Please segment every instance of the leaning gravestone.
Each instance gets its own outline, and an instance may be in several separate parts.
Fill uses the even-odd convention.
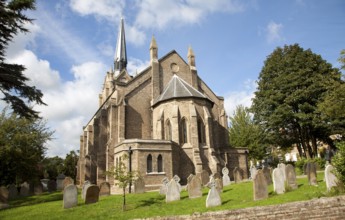
[[[168,182],[169,184],[169,179],[166,177],[164,177],[162,181],[162,184],[160,188],[160,192],[158,192],[162,195],[166,195],[167,187]]]
[[[65,179],[63,181],[63,189],[67,186],[71,184],[73,185],[74,184],[74,180],[70,177],[69,176],[65,177]]]
[[[86,190],[85,199],[85,204],[89,204],[98,202],[99,198],[99,192],[100,190],[98,186],[96,185],[89,185]]]
[[[287,186],[288,186],[292,189],[297,189],[298,187],[298,185],[296,179],[296,175],[294,167],[290,164],[287,164],[285,170],[286,170],[285,174],[286,172],[286,180]]]
[[[189,194],[189,198],[195,198],[202,197],[202,186],[201,179],[197,176],[192,176],[187,186],[188,194]]]
[[[209,174],[206,170],[202,170],[202,173],[201,171],[200,176],[203,186],[206,186],[209,182]]]
[[[273,171],[272,175],[273,177],[273,182],[274,192],[276,192],[278,194],[284,194],[285,190],[285,186],[284,175],[281,168],[275,168]]]
[[[85,197],[87,189],[91,184],[89,181],[85,181],[82,188],[81,194],[81,198],[85,200]]]
[[[307,175],[309,183],[309,185],[312,185],[317,186],[317,179],[316,164],[311,162],[308,162],[306,168]]]
[[[56,184],[57,182],[57,190],[63,190],[63,182],[65,178],[65,175],[61,174],[60,173],[57,177]]]
[[[272,184],[273,182],[272,183],[271,170],[267,167],[263,167],[263,168],[262,170],[265,177],[268,185]]]
[[[77,206],[78,202],[78,194],[77,187],[75,185],[71,184],[64,188],[63,199],[63,208],[66,209],[71,208]]]
[[[252,166],[250,169],[250,179],[253,179],[255,176],[257,172],[257,170],[255,166]]]
[[[12,184],[8,187],[9,195],[10,196],[8,196],[10,200],[13,199],[14,199],[18,197],[18,191],[17,187],[13,184]]]
[[[48,189],[48,192],[53,192],[57,190],[57,185],[55,180],[49,180],[47,185]]]
[[[333,172],[334,172],[334,167],[331,165],[327,165],[325,169],[325,178],[327,189],[327,191],[330,191],[332,187],[338,186],[337,185],[337,181],[338,181],[336,176],[335,176]]]
[[[179,188],[180,193],[182,191],[182,187],[180,183],[179,184],[180,180],[180,177],[177,175],[176,174],[173,178],[177,184]]]
[[[139,177],[135,180],[134,185],[134,193],[138,194],[140,193],[144,193],[145,191],[145,182],[143,178],[144,177]]]
[[[223,186],[227,186],[231,184],[230,178],[228,174],[229,174],[229,171],[227,167],[224,167],[222,170],[223,178],[222,176]]]
[[[286,181],[286,165],[283,163],[279,163],[277,167],[277,168],[281,169],[282,173],[283,173],[284,181]]]
[[[109,196],[110,194],[110,186],[109,182],[102,182],[100,185],[100,196]]]
[[[243,179],[242,170],[240,168],[236,167],[235,167],[233,171],[233,174],[235,183],[238,183],[242,181]]]
[[[258,170],[257,174],[256,175],[253,179],[253,186],[254,200],[259,200],[268,198],[268,186],[267,181],[264,174],[262,170]]]
[[[219,193],[217,189],[216,188],[216,184],[215,179],[212,179],[210,182],[209,187],[210,185],[210,191],[209,189],[208,195],[206,199],[206,207],[212,207],[221,205],[221,198]]]
[[[180,200],[180,188],[177,182],[173,179],[171,179],[169,183],[167,185],[166,198],[166,202],[170,202]]]
[[[29,184],[26,182],[25,182],[21,184],[20,192],[20,196],[29,196],[30,188]]]

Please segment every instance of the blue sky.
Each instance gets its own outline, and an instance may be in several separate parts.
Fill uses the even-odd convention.
[[[30,17],[36,19],[33,24],[27,25],[32,33],[18,35],[8,49],[7,54],[8,61],[24,64],[27,68],[26,73],[32,84],[41,89],[45,95],[43,100],[49,105],[35,107],[47,121],[48,125],[55,131],[54,139],[47,144],[47,156],[63,156],[71,150],[79,150],[79,137],[83,127],[98,108],[98,94],[101,90],[105,73],[113,64],[118,28],[121,16],[125,19],[125,26],[129,64],[127,68],[131,75],[147,67],[149,59],[149,48],[151,37],[155,36],[158,46],[159,58],[174,49],[186,60],[189,45],[193,48],[196,58],[196,65],[199,75],[216,94],[224,97],[227,114],[231,115],[238,104],[250,106],[258,77],[267,56],[277,47],[297,43],[305,49],[310,48],[314,53],[319,54],[335,67],[339,67],[338,59],[341,49],[345,49],[345,1],[341,0],[250,0],[246,1],[234,0],[130,0],[61,0],[51,1],[37,0],[37,9],[28,13]]]

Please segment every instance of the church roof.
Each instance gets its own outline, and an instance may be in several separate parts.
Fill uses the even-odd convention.
[[[181,98],[191,98],[189,97],[205,99],[211,101],[209,98],[194,88],[192,86],[182,79],[175,74],[174,74],[172,78],[167,85],[159,97],[155,100],[154,105],[155,105],[160,102],[172,99]]]

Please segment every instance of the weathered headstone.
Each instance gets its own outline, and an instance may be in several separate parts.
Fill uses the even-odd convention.
[[[63,190],[63,182],[65,178],[65,175],[61,174],[60,173],[57,177],[56,181],[57,185],[57,190]]]
[[[160,188],[160,192],[158,192],[162,195],[166,195],[167,187],[168,182],[169,184],[169,179],[166,177],[164,177],[162,181],[162,184]]]
[[[217,189],[216,188],[216,184],[215,179],[212,179],[210,182],[209,187],[210,185],[210,191],[209,189],[208,195],[206,199],[206,207],[212,207],[221,205],[221,198],[219,193]]]
[[[258,170],[258,171],[254,178],[253,179],[253,186],[254,200],[259,200],[268,198],[268,186],[267,181],[264,174],[262,170]]]
[[[309,185],[315,185],[316,187],[317,183],[317,175],[316,164],[311,162],[308,162],[306,168],[307,175],[308,179]]]
[[[85,200],[86,191],[87,189],[91,184],[89,181],[85,181],[82,187],[81,198]]]
[[[286,165],[283,163],[279,163],[277,167],[277,168],[281,169],[282,173],[283,173],[284,181],[286,181]]]
[[[144,193],[145,191],[145,182],[143,177],[139,177],[135,180],[134,185],[134,193]]]
[[[63,196],[63,208],[67,209],[70,208],[77,206],[78,202],[78,194],[77,187],[75,185],[71,184],[66,186],[65,185]]]
[[[287,186],[288,186],[292,189],[297,189],[298,187],[298,185],[296,179],[296,175],[294,167],[290,164],[287,164],[285,170],[286,176],[286,180]]]
[[[41,182],[43,187],[43,191],[48,191],[48,185],[49,179],[42,179],[40,180]]]
[[[191,174],[187,177],[187,185],[188,185],[194,176],[195,175]],[[187,186],[187,188],[188,188],[188,187]]]
[[[67,186],[71,184],[73,185],[74,184],[74,180],[70,177],[66,176],[68,177],[65,177],[64,181],[63,179],[63,189]]]
[[[179,184],[180,180],[180,177],[178,175],[174,175],[173,179],[174,179],[177,184],[179,188],[180,193],[182,191],[182,187],[180,183]]]
[[[263,168],[262,170],[265,177],[268,185],[272,184],[273,182],[272,183],[271,170],[267,167],[263,167]]]
[[[34,193],[35,195],[39,195],[43,193],[43,186],[41,182],[40,181],[35,183],[34,184]]]
[[[273,171],[272,175],[273,177],[273,182],[274,192],[278,193],[276,194],[281,194],[285,193],[285,186],[284,175],[281,168],[275,168]]]
[[[229,174],[229,171],[227,167],[224,167],[222,170],[223,178],[222,176],[223,186],[227,186],[231,184],[230,178],[228,174]]]
[[[202,173],[201,171],[200,176],[203,186],[206,186],[208,184],[209,180],[209,174],[206,170],[202,170]]]
[[[303,174],[306,175],[307,175],[307,164],[306,162],[303,166]]]
[[[257,172],[257,168],[254,166],[253,165],[250,169],[250,179],[253,179],[255,176]]]
[[[334,167],[331,165],[327,165],[325,169],[325,182],[326,180],[327,191],[330,191],[332,187],[333,187],[337,186],[337,182],[338,180],[336,176],[335,176],[333,172],[334,172]]]
[[[99,192],[100,190],[98,186],[96,185],[89,185],[86,190],[85,199],[85,204],[89,204],[98,202],[99,198]]]
[[[197,176],[192,176],[187,186],[188,194],[189,194],[189,198],[197,198],[202,196],[202,186],[201,179]]]
[[[180,188],[177,182],[173,179],[172,180],[171,179],[167,185],[166,198],[166,202],[170,202],[180,200]]]
[[[53,192],[57,190],[57,185],[55,180],[49,180],[47,185],[48,189],[48,192]]]
[[[235,183],[238,183],[242,181],[243,179],[243,173],[241,169],[237,167],[235,167],[233,171],[233,174]]]
[[[30,187],[28,183],[26,182],[25,182],[21,184],[20,192],[20,196],[29,196],[30,192]]]
[[[14,199],[18,197],[18,191],[17,187],[13,184],[11,184],[8,188],[9,194],[8,198],[10,199],[8,200]]]
[[[7,204],[9,196],[9,192],[7,188],[5,186],[1,186],[0,189],[0,203]]]
[[[110,183],[108,182],[102,182],[100,185],[100,196],[106,196],[110,195]]]

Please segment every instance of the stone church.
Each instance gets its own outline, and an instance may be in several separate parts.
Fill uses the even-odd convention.
[[[118,164],[124,154],[130,155],[131,163],[131,169],[139,172],[144,179],[147,189],[158,189],[164,176],[170,179],[177,174],[181,179],[181,183],[185,184],[190,174],[199,174],[206,171],[210,174],[220,172],[225,165],[230,171],[239,166],[243,171],[244,178],[248,177],[247,156],[246,149],[233,148],[229,146],[227,117],[224,107],[224,98],[216,95],[198,75],[194,53],[191,47],[188,48],[187,62],[174,50],[158,58],[158,44],[153,36],[149,47],[150,63],[146,69],[132,76],[126,70],[127,58],[124,23],[122,18],[119,30],[115,54],[114,67],[106,73],[102,90],[99,96],[99,108],[84,127],[80,140],[80,158],[78,164],[78,181],[81,186],[88,179],[91,183],[98,184],[108,180],[113,186],[114,180],[110,177],[105,175],[105,171],[111,169]]]

